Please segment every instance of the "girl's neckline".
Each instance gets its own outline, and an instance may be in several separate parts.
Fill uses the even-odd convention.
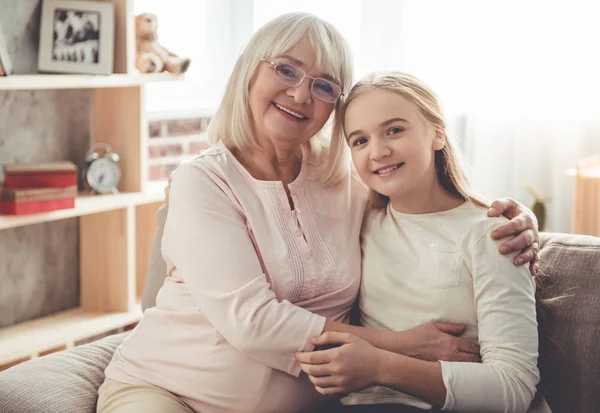
[[[464,209],[472,205],[470,201],[464,201],[463,203],[455,207],[446,210],[433,212],[429,213],[416,214],[400,212],[394,209],[390,201],[387,206],[388,212],[395,216],[405,218],[417,219],[422,218],[424,219],[438,216],[451,215]]]

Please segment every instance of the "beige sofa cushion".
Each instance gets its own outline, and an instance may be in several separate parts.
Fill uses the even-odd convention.
[[[97,390],[104,380],[104,370],[110,361],[115,350],[121,343],[128,333],[113,335],[92,343],[76,347],[70,350],[56,353],[20,364],[0,373],[0,413],[84,413],[95,412],[97,397]]]

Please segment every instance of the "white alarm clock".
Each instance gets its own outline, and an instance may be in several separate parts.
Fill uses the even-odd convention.
[[[121,170],[118,164],[119,159],[119,155],[112,151],[110,145],[103,143],[96,143],[90,149],[86,155],[86,165],[82,172],[82,176],[85,186],[91,189],[91,193],[108,194],[115,194],[119,193],[117,188],[121,177]]]

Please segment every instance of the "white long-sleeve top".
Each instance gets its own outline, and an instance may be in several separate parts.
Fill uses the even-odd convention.
[[[359,299],[362,323],[366,327],[395,330],[405,330],[432,320],[467,324],[463,337],[481,345],[482,363],[441,362],[443,379],[447,392],[443,409],[464,412],[526,412],[535,394],[540,375],[537,367],[538,337],[534,295],[535,289],[534,282],[526,266],[514,267],[512,260],[514,256],[503,256],[497,251],[501,242],[492,240],[490,234],[493,229],[506,222],[506,218],[487,218],[486,209],[467,202],[454,209],[438,213],[416,215],[399,213],[390,206],[381,210],[372,211],[367,219],[362,233],[363,275]],[[376,387],[348,396],[344,401],[349,404],[364,403],[380,403],[392,400],[425,408],[431,406],[424,402],[389,389]]]
[[[317,180],[317,170],[323,166],[305,150],[299,177],[288,185],[294,205],[292,209],[282,183],[255,180],[223,144],[219,143],[177,169],[173,178],[162,246],[169,274],[156,299],[156,306],[146,311],[142,320],[117,350],[106,372],[107,377],[121,382],[157,386],[176,394],[196,411],[204,413],[261,412],[298,412],[308,410],[324,400],[300,369],[293,357],[294,351],[309,351],[314,349],[309,340],[322,332],[326,318],[345,322],[358,292],[361,271],[359,235],[366,202],[366,192],[362,184],[350,175],[334,186],[325,187]]]

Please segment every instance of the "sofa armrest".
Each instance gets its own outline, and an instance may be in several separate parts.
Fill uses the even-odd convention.
[[[104,371],[110,361],[115,350],[129,333],[125,333],[109,336],[97,341],[22,363],[0,373],[0,413],[45,413],[49,412],[64,413],[91,413],[96,411],[97,391],[104,380]]]
[[[550,233],[542,233],[540,237],[541,242],[540,263],[540,275],[543,286],[542,298],[564,297],[549,310],[543,313],[540,322],[540,354],[539,363],[541,374],[541,388],[553,412],[597,412],[600,405],[600,353],[597,346],[600,341],[600,261],[600,238],[581,235]]]

